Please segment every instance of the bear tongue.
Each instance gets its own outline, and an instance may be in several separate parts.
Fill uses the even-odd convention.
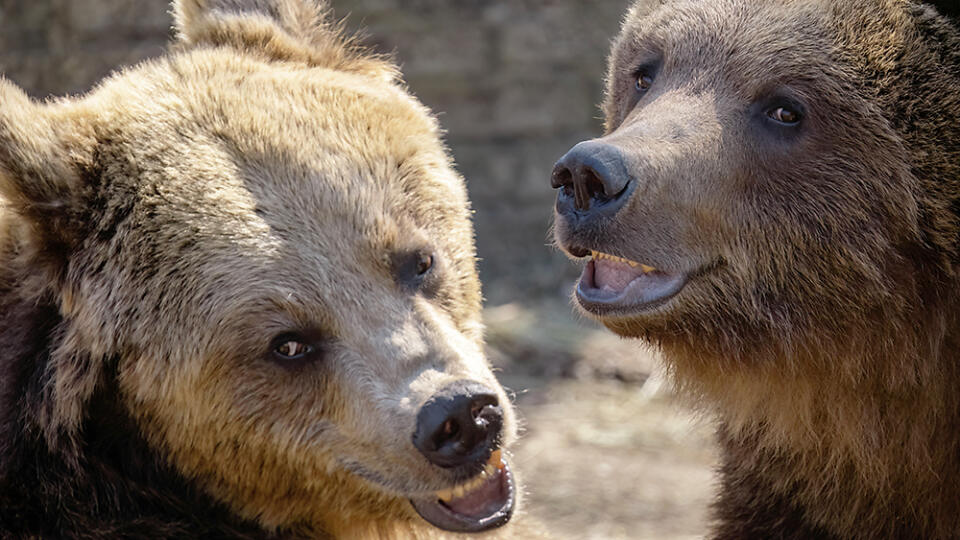
[[[595,270],[594,271],[594,284],[596,288],[610,291],[616,293],[623,292],[631,282],[645,274],[640,267],[633,267],[623,262],[607,259],[594,259]]]
[[[475,518],[487,517],[500,509],[507,494],[504,493],[503,478],[503,469],[498,469],[496,474],[492,476],[478,488],[460,498],[456,498],[444,503],[449,508],[459,514]]]

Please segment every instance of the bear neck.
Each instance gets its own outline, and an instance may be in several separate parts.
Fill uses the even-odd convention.
[[[960,525],[960,493],[958,453],[960,446],[960,394],[955,387],[960,378],[960,324],[945,306],[958,304],[958,298],[945,294],[937,307],[926,310],[929,315],[901,321],[881,320],[843,333],[843,339],[833,343],[818,341],[790,350],[755,350],[752,358],[739,357],[737,361],[693,347],[690,342],[664,344],[664,352],[682,395],[718,414],[720,443],[724,450],[723,473],[738,478],[747,475],[772,496],[798,502],[810,522],[840,537],[954,537]]]

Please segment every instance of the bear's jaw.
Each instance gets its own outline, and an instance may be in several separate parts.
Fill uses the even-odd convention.
[[[471,480],[454,488],[438,491],[431,497],[410,500],[420,517],[438,528],[453,532],[479,532],[499,527],[507,523],[511,518],[516,501],[515,484],[512,472],[501,450],[495,450],[482,471]]]
[[[629,315],[651,310],[664,305],[684,288],[689,280],[689,274],[684,272],[667,272],[648,265],[606,253],[590,250],[591,259],[585,267],[576,289],[576,297],[581,307],[588,312],[601,317],[611,315]]]

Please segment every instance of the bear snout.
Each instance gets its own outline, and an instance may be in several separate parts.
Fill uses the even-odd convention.
[[[558,160],[553,170],[551,178],[551,186],[558,191],[556,207],[558,213],[567,219],[586,220],[597,217],[611,217],[619,211],[629,199],[636,185],[628,171],[619,148],[597,139],[579,143]]]
[[[443,468],[469,467],[482,467],[492,453],[501,445],[504,414],[496,392],[479,383],[471,381],[458,381],[447,386],[426,401],[418,413],[415,431],[412,438],[414,446],[433,464]]]

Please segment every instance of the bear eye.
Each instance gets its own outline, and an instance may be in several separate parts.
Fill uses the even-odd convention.
[[[271,346],[271,354],[273,358],[282,362],[297,361],[304,360],[311,356],[317,349],[304,338],[296,334],[282,334],[274,339]]]
[[[412,251],[398,253],[394,256],[393,271],[396,282],[412,291],[420,291],[429,294],[436,283],[435,273],[438,262],[436,254],[429,249],[419,249]]]
[[[645,70],[640,70],[636,76],[635,87],[638,92],[643,93],[649,90],[653,83],[653,77],[650,73]]]
[[[416,271],[418,277],[423,277],[433,268],[434,262],[434,258],[433,254],[421,252],[417,254],[418,259],[416,262]]]
[[[769,110],[767,114],[770,118],[782,124],[791,126],[799,123],[802,117],[801,113],[790,107],[782,106],[780,107],[775,107]]]

